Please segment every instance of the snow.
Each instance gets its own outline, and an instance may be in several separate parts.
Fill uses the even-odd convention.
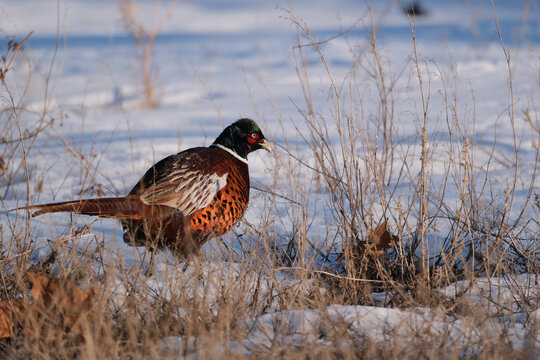
[[[244,339],[232,341],[219,351],[246,356],[254,352],[284,345],[292,348],[300,346],[323,345],[336,341],[335,336],[339,333],[339,339],[345,343],[358,339],[362,339],[380,343],[389,348],[395,347],[404,349],[408,346],[416,344],[419,338],[433,348],[450,347],[464,355],[482,354],[481,344],[486,333],[496,336],[504,331],[511,342],[519,348],[530,340],[525,316],[516,316],[512,318],[496,317],[486,318],[474,324],[470,324],[470,318],[459,316],[450,316],[429,308],[402,309],[367,306],[332,305],[318,310],[295,310],[274,312],[245,320],[247,332]],[[188,354],[197,354],[197,344],[205,343],[204,339],[191,339],[185,349],[181,337],[168,337],[163,340],[163,352],[173,354],[181,353]],[[481,292],[471,291],[479,299],[483,299]],[[532,322],[537,314],[537,310],[529,315]],[[538,349],[538,337],[536,337],[536,349]],[[480,305],[473,300],[470,304]]]
[[[255,118],[268,138],[283,146],[289,140],[302,160],[312,162],[294,127],[305,131],[305,125],[295,106],[305,104],[292,56],[297,34],[290,18],[298,15],[319,40],[329,39],[356,23],[352,31],[321,46],[338,84],[350,75],[351,47],[367,47],[365,37],[371,26],[365,2],[348,0],[328,1],[295,0],[276,2],[246,0],[186,2],[177,3],[163,20],[151,63],[156,66],[155,83],[160,105],[153,109],[141,109],[139,70],[131,39],[124,26],[116,2],[84,0],[50,2],[27,0],[0,3],[1,32],[21,38],[33,31],[24,51],[32,67],[32,80],[24,98],[25,106],[34,111],[21,117],[22,126],[33,127],[43,109],[43,96],[50,64],[55,56],[49,87],[48,112],[54,118],[55,130],[47,129],[47,137],[38,140],[27,161],[33,190],[40,181],[43,190],[31,192],[31,203],[67,200],[95,194],[97,183],[106,195],[124,195],[151,164],[172,153],[193,146],[209,145],[225,125],[241,117]],[[500,203],[515,166],[512,128],[507,115],[513,94],[520,167],[523,178],[530,178],[534,172],[539,137],[525,120],[523,111],[528,108],[533,119],[538,119],[540,60],[539,3],[494,1],[502,34],[512,60],[512,78],[514,93],[510,93],[507,63],[497,37],[490,2],[426,1],[430,16],[417,19],[416,30],[422,70],[429,74],[432,97],[430,131],[435,161],[429,165],[437,189],[443,182],[450,157],[456,157],[443,134],[446,126],[442,94],[446,91],[460,104],[455,109],[465,135],[471,136],[484,151],[473,154],[478,169],[490,168],[495,193],[501,194]],[[277,302],[270,305],[268,313],[243,319],[246,331],[242,340],[231,341],[220,352],[244,354],[279,343],[294,346],[309,343],[324,344],[335,340],[332,334],[343,330],[348,336],[345,342],[354,336],[405,347],[408,338],[417,337],[457,345],[465,354],[474,353],[484,326],[500,332],[504,327],[511,342],[518,348],[530,340],[529,323],[540,324],[540,293],[537,275],[524,274],[460,281],[438,291],[442,296],[461,302],[472,312],[476,306],[488,311],[489,317],[481,324],[468,324],[464,316],[418,307],[402,309],[384,307],[392,294],[372,293],[375,306],[335,304],[322,309],[282,310]],[[380,50],[395,76],[395,108],[400,119],[396,129],[402,139],[417,139],[421,106],[418,96],[418,83],[411,68],[412,44],[409,23],[394,2],[372,2]],[[211,260],[201,265],[204,279],[191,279],[192,269],[179,273],[183,265],[162,252],[158,257],[155,276],[138,284],[166,299],[179,291],[197,296],[197,287],[204,287],[211,302],[218,292],[217,279],[241,279],[254,288],[258,272],[236,262],[222,262],[217,255],[219,246],[214,240],[204,247]],[[105,249],[110,259],[122,259],[127,267],[146,260],[142,251],[124,246],[118,222],[111,220],[53,214],[31,220],[37,246],[68,232],[74,221],[75,227],[90,224],[106,243]],[[315,113],[328,116],[329,97],[327,72],[315,56],[309,56],[310,79]],[[273,170],[278,159],[261,152],[249,156],[252,184],[259,188],[273,185]],[[334,226],[321,189],[319,193],[298,195],[313,197],[311,235],[316,239]],[[196,355],[205,339],[170,337],[163,340],[163,354],[183,353]],[[379,96],[372,78],[357,68],[365,115],[377,114],[375,98]],[[2,203],[0,211],[23,205],[26,198],[25,179],[21,172]],[[167,13],[168,3],[144,1],[135,11],[150,26]],[[266,195],[254,190],[246,220],[256,226],[267,216]],[[17,99],[25,92],[25,84],[18,82],[27,71],[25,61],[17,62],[7,80]],[[285,203],[278,202],[274,232],[288,236],[291,213]],[[300,282],[288,272],[280,271],[267,275],[284,288],[301,288]],[[110,281],[118,307],[129,293],[121,276]],[[412,142],[406,151],[398,151],[396,162],[419,157],[419,143]],[[259,247],[230,233],[223,238],[237,250],[240,242],[252,252]],[[513,217],[525,200],[528,183],[517,186]],[[16,219],[15,213],[0,216],[3,240]],[[414,185],[412,180],[399,186],[396,194],[409,198]],[[447,203],[458,205],[460,200],[456,190],[449,190]],[[537,329],[533,348],[540,349],[540,333]],[[419,161],[408,169],[410,175],[419,172]],[[527,217],[538,220],[538,211],[528,209]],[[308,190],[314,187],[310,175],[304,177]],[[62,41],[56,55],[55,47],[57,31]],[[75,152],[84,155],[86,167],[74,156]],[[263,294],[277,290],[263,284]],[[73,152],[66,151],[65,141],[73,146]],[[36,255],[37,259],[47,254],[42,248]],[[534,182],[533,193],[540,191]]]

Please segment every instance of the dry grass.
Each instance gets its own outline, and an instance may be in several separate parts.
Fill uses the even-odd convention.
[[[132,0],[123,0],[119,2],[119,8],[126,30],[130,33],[133,38],[136,55],[139,64],[138,77],[140,76],[143,89],[143,94],[141,104],[142,107],[147,108],[157,107],[159,104],[159,97],[156,93],[157,87],[156,81],[157,75],[157,68],[152,63],[152,58],[155,40],[166,21],[170,16],[173,8],[180,0],[171,1],[164,13],[159,18],[155,19],[154,16],[157,11],[159,3],[154,6],[152,18],[152,23],[146,24],[142,23],[141,17],[148,18],[148,16],[141,16],[141,5]]]
[[[498,161],[496,143],[491,149],[482,148],[462,128],[455,87],[457,75],[443,72],[436,63],[423,59],[415,41],[415,23],[411,18],[412,58],[399,74],[394,73],[378,44],[373,19],[369,22],[371,33],[362,43],[351,44],[352,64],[346,76],[335,76],[320,44],[294,12],[287,13],[297,27],[299,45],[293,49],[305,103],[296,105],[304,120],[297,135],[283,130],[284,143],[277,154],[273,188],[267,189],[259,224],[244,223],[240,230],[243,249],[219,248],[228,262],[213,262],[206,258],[196,259],[184,274],[176,263],[155,275],[160,281],[144,277],[145,264],[126,264],[122,255],[110,250],[103,238],[89,227],[68,229],[65,234],[45,244],[50,254],[37,260],[35,238],[28,213],[2,222],[2,256],[0,263],[1,299],[30,298],[26,275],[29,270],[75,280],[84,286],[97,286],[99,296],[76,330],[68,331],[49,324],[34,325],[39,319],[28,319],[38,331],[27,333],[23,327],[15,338],[0,342],[3,358],[177,358],[181,356],[199,358],[406,358],[529,358],[538,348],[538,319],[531,315],[525,323],[529,333],[520,347],[514,345],[501,317],[512,322],[516,313],[528,316],[538,307],[538,294],[510,275],[539,272],[538,223],[531,215],[540,211],[534,196],[535,177],[526,180],[520,176],[519,143],[516,131],[514,102],[511,98],[506,115],[512,125],[515,157],[511,163],[513,174],[501,196],[489,165]],[[2,109],[2,142],[0,147],[2,198],[30,200],[30,193],[41,191],[40,174],[29,168],[26,160],[37,154],[35,144],[43,137],[59,137],[96,189],[100,188],[93,165],[54,129],[56,114],[48,111],[48,91],[44,92],[43,112],[30,112],[22,106],[25,93],[11,94],[9,63],[2,64],[2,90],[8,100]],[[393,308],[399,316],[413,316],[399,310],[409,310],[425,321],[408,321],[375,334],[364,332],[330,308],[332,304],[367,305]],[[395,82],[402,73],[408,73],[418,90],[420,110],[413,113],[416,134],[412,140],[400,132]],[[318,113],[312,99],[309,60],[317,59],[325,70],[328,82],[326,112]],[[370,233],[385,220],[391,232],[400,238],[397,247],[377,255],[364,244]],[[321,198],[332,220],[325,233],[314,234],[312,227]],[[376,113],[365,113],[362,82],[366,79],[376,91]],[[433,96],[442,97],[444,137],[431,121]],[[291,324],[298,321],[294,311],[309,309],[313,322],[306,322],[303,333],[291,333]],[[501,293],[488,292],[476,300],[467,291],[478,285],[481,277]],[[537,140],[540,124],[532,108],[523,110]],[[509,92],[513,94],[512,62],[501,39],[501,48],[508,63]],[[462,279],[464,286],[454,296],[440,289]],[[7,60],[16,54],[21,65],[25,62],[24,51],[15,46],[8,49]],[[477,166],[477,153],[489,153],[487,164]],[[527,194],[516,210],[515,194],[519,189]],[[288,315],[265,322],[263,316],[278,312]],[[14,182],[23,175],[26,190],[23,194]],[[433,175],[435,165],[444,175],[443,183]],[[252,344],[245,340],[256,336],[261,341]],[[442,324],[460,323],[459,330]],[[448,146],[437,146],[442,135]],[[308,149],[302,157],[297,149]]]

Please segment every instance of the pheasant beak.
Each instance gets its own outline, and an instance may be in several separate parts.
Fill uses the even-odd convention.
[[[272,149],[266,140],[267,139],[261,139],[259,142],[259,146],[267,151],[271,153],[273,152]]]

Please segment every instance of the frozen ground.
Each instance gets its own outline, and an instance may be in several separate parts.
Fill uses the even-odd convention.
[[[21,38],[33,31],[24,53],[32,65],[32,81],[23,105],[38,112],[43,111],[43,94],[50,65],[55,57],[49,84],[48,111],[56,117],[54,131],[39,139],[28,161],[32,185],[31,202],[36,203],[95,196],[97,183],[105,195],[125,194],[152,163],[169,154],[189,147],[210,144],[225,125],[241,117],[256,118],[268,138],[283,146],[285,133],[293,143],[299,140],[295,128],[305,129],[305,125],[294,104],[304,105],[302,91],[294,66],[293,49],[298,36],[289,11],[303,20],[318,40],[334,39],[321,45],[336,80],[346,76],[352,63],[350,46],[364,46],[371,26],[366,4],[362,1],[228,1],[226,6],[219,1],[181,2],[173,7],[155,43],[153,62],[160,106],[152,110],[138,107],[141,91],[132,39],[125,31],[116,3],[109,1],[23,1],[0,2],[1,32]],[[494,191],[502,194],[514,171],[514,146],[507,114],[511,99],[507,63],[496,33],[494,10],[489,1],[424,1],[428,16],[416,19],[417,43],[420,58],[433,77],[429,130],[439,147],[433,151],[443,151],[447,139],[436,135],[446,127],[440,74],[449,80],[448,88],[455,99],[463,131],[487,151],[476,154],[475,163],[482,169],[490,155],[496,160],[489,164],[499,186]],[[246,341],[229,345],[240,352],[271,345],[276,322],[289,329],[283,343],[325,342],[324,336],[317,338],[323,318],[347,322],[349,332],[364,333],[379,339],[394,331],[406,337],[400,326],[404,321],[431,328],[416,332],[435,335],[446,333],[457,342],[477,343],[471,330],[456,318],[441,317],[426,309],[402,310],[380,307],[334,305],[320,311],[282,311],[277,306],[264,316],[246,319]],[[533,119],[538,119],[540,99],[540,4],[536,1],[494,1],[503,38],[511,57],[520,170],[524,179],[534,174],[539,137],[524,120],[523,110],[529,109]],[[413,51],[409,22],[393,1],[372,4],[379,46],[396,79],[397,132],[402,139],[418,139],[419,92],[410,61]],[[118,222],[75,216],[76,225],[90,224],[106,241],[106,251],[121,255],[129,265],[140,260],[140,252],[123,245]],[[480,304],[488,293],[507,289],[505,283],[531,292],[530,301],[538,306],[538,282],[525,275],[517,279],[488,279],[489,285],[478,282],[469,292]],[[31,220],[37,244],[70,231],[71,218],[67,214],[53,214]],[[509,319],[508,314],[493,314],[488,326],[508,328],[510,341],[518,345],[529,336],[523,324],[540,320],[538,310]],[[327,89],[329,81],[322,64],[312,55],[309,64],[315,111],[328,116]],[[250,171],[255,187],[272,186],[275,159],[265,153],[250,155]],[[24,204],[27,193],[22,172],[0,205],[2,211]],[[360,72],[357,80],[365,82],[364,113],[377,114],[372,100],[379,95],[369,77]],[[254,190],[246,220],[256,225],[264,208],[265,194]],[[25,62],[17,63],[7,80],[16,98],[25,90],[18,80],[26,74]],[[176,271],[176,264],[166,255],[160,255],[157,277],[149,284],[160,289],[160,276]],[[151,2],[143,2],[139,10],[150,24],[164,14],[165,2],[157,7]],[[314,211],[317,219],[310,231],[323,234],[333,220]],[[94,180],[61,139],[67,141],[96,172]],[[518,184],[514,209],[520,209],[527,192],[526,184]],[[182,338],[166,339],[164,351],[176,351],[182,344]],[[438,187],[443,182],[441,166],[435,160],[431,170]],[[15,214],[2,215],[3,237],[9,236],[9,225]],[[20,121],[30,129],[37,118],[25,112]],[[307,147],[299,142],[297,155],[309,162]],[[449,297],[457,296],[459,284],[440,291]],[[536,349],[540,349],[540,334],[533,334]],[[538,220],[538,210],[529,212],[527,217]],[[204,247],[210,252],[217,246],[215,240]],[[56,34],[60,34],[60,46],[55,54]],[[405,195],[412,190],[406,187],[398,189]],[[419,156],[415,146],[408,156]],[[7,166],[13,166],[21,159],[16,157]],[[234,233],[225,238],[235,243]],[[276,156],[285,156],[279,148]],[[286,231],[286,219],[281,226]]]

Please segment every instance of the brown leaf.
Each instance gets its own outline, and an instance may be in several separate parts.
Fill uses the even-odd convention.
[[[12,338],[14,335],[16,327],[17,329],[23,323],[24,319],[24,315],[26,310],[28,306],[23,299],[19,299],[10,301],[6,300],[0,301],[0,338]]]
[[[369,237],[370,243],[373,249],[378,253],[384,252],[384,249],[393,248],[399,241],[399,237],[392,234],[387,230],[387,221],[385,220],[377,227]]]
[[[356,244],[351,245],[350,250],[354,259],[364,259],[364,255],[369,255],[368,258],[373,260],[372,255],[381,255],[385,254],[385,249],[394,248],[400,242],[399,237],[394,235],[387,230],[387,221],[385,220],[374,230],[369,232],[365,240],[358,241]],[[338,258],[338,260],[345,259],[345,249]]]
[[[54,323],[61,326],[65,331],[69,331],[76,323],[80,316],[91,308],[96,292],[96,288],[80,289],[73,280],[52,278],[47,276],[29,272],[27,277],[32,285],[31,295],[34,300],[34,305],[48,317]]]
[[[28,272],[27,277],[32,286],[30,293],[34,302],[30,305],[22,299],[0,301],[0,338],[13,338],[17,328],[24,327],[25,332],[32,333],[36,330],[35,325],[39,323],[38,328],[48,326],[58,327],[66,333],[73,330],[80,332],[77,322],[91,307],[96,294],[96,288],[80,289],[73,280],[52,278],[38,273]]]

